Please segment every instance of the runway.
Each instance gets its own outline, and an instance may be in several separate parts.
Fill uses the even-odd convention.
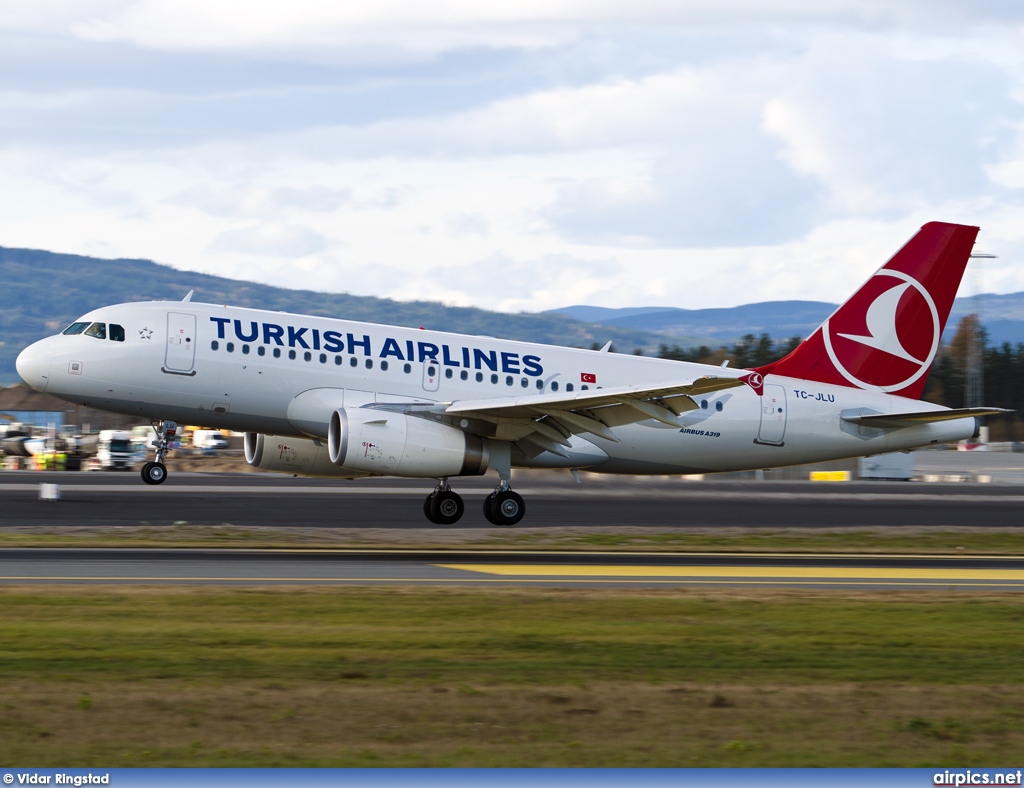
[[[938,556],[819,556],[781,555],[522,552],[506,551],[435,551],[168,550],[154,549],[100,550],[0,549],[0,584],[292,585],[371,585],[609,587],[785,586],[831,588],[840,587],[882,590],[898,588],[1024,591],[1024,558]]]
[[[1024,509],[1024,485],[847,482],[838,484],[799,482],[706,481],[694,482],[662,478],[643,480],[585,476],[578,486],[568,473],[513,483],[526,500],[527,516],[517,528],[608,526],[795,528],[898,526],[1019,527]],[[161,487],[144,486],[135,473],[0,472],[0,527],[160,526],[173,524],[316,528],[422,528],[428,525],[422,513],[422,501],[432,487],[432,481],[382,479],[349,481],[305,479],[251,474],[175,474]],[[466,515],[455,527],[490,527],[481,513],[482,498],[494,487],[493,477],[453,481],[453,487],[466,498]],[[61,500],[39,501],[39,484],[60,484]]]

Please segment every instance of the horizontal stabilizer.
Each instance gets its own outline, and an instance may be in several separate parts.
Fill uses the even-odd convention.
[[[966,408],[887,414],[842,415],[843,421],[864,426],[883,428],[903,428],[923,424],[940,422],[972,417],[979,417],[1013,412],[1007,409],[983,407]]]

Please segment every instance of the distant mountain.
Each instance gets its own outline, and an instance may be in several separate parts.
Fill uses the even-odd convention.
[[[837,308],[836,304],[812,301],[774,301],[757,303],[728,308],[715,308],[691,310],[666,307],[650,307],[615,309],[578,305],[548,311],[544,314],[558,314],[611,327],[637,329],[661,334],[663,342],[685,346],[731,344],[746,334],[767,334],[777,340],[798,336],[805,338]],[[1024,342],[1024,292],[1011,294],[986,294],[957,300],[954,304],[944,337],[948,342],[964,315],[978,312],[989,335],[989,343],[995,345]]]
[[[206,302],[319,315],[381,323],[428,327],[432,329],[586,348],[612,340],[621,352],[655,351],[661,339],[655,334],[638,329],[598,325],[555,314],[506,314],[471,308],[450,307],[434,302],[401,302],[387,299],[286,289],[178,270],[146,260],[123,259],[111,260],[33,250],[0,247],[0,383],[7,385],[18,381],[14,362],[18,352],[32,342],[57,332],[81,315],[100,306],[132,301],[179,300],[190,290],[195,290],[194,300]]]

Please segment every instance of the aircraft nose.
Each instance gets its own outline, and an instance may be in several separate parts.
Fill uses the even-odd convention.
[[[16,369],[21,378],[33,388],[44,392],[49,382],[51,366],[49,355],[41,342],[37,342],[22,351],[16,359]]]

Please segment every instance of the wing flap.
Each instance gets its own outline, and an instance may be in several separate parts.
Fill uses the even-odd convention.
[[[742,377],[706,376],[684,383],[655,386],[634,386],[598,389],[564,394],[529,395],[516,397],[460,401],[451,403],[445,410],[446,414],[477,417],[498,422],[514,422],[527,427],[551,440],[559,440],[553,433],[556,426],[566,433],[590,433],[607,440],[618,442],[613,427],[650,419],[672,426],[681,426],[678,415],[698,407],[691,397],[747,385]]]

